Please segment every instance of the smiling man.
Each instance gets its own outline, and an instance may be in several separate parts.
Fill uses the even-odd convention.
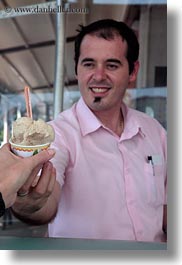
[[[84,101],[87,105],[100,120],[114,132],[120,136],[123,128],[123,122],[122,112],[120,112],[122,100],[129,83],[135,80],[139,65],[138,61],[134,62],[134,69],[130,76],[128,61],[126,57],[127,51],[127,44],[126,40],[121,38],[121,37],[116,31],[112,37],[112,41],[104,38],[99,37],[95,34],[86,35],[82,41],[78,63],[77,71],[77,75],[80,91]]]
[[[146,241],[164,241],[167,227],[166,212],[167,197],[166,192],[167,179],[166,174],[166,132],[157,121],[138,111],[129,108],[122,102],[125,92],[130,83],[136,80],[139,66],[138,58],[139,48],[137,39],[133,31],[124,23],[108,19],[98,21],[81,28],[75,42],[75,70],[81,94],[80,100],[69,109],[60,114],[55,120],[51,122],[56,134],[55,141],[52,146],[56,151],[56,155],[52,161],[57,171],[57,181],[49,196],[44,191],[48,190],[45,182],[38,190],[34,187],[30,189],[28,195],[18,200],[13,208],[17,215],[23,219],[38,223],[49,223],[49,229],[48,233],[50,237],[90,238],[97,239],[112,239]],[[44,171],[39,179],[44,178]]]

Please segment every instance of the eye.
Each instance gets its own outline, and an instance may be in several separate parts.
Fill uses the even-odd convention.
[[[84,67],[88,69],[93,69],[95,65],[93,62],[85,62],[81,65]]]
[[[117,64],[116,64],[111,63],[107,64],[107,69],[113,71],[118,69],[119,67],[119,65]]]

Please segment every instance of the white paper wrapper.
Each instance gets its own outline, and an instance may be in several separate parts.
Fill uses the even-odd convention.
[[[10,138],[9,142],[11,146],[11,151],[18,156],[23,157],[29,157],[34,155],[40,152],[40,151],[48,149],[50,145],[50,143],[43,144],[39,145],[31,146],[25,146],[13,143]]]

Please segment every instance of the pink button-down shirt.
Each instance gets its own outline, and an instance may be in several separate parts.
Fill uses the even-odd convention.
[[[134,240],[143,241],[163,241],[162,225],[163,215],[163,205],[166,204],[166,132],[158,122],[145,114],[129,108],[123,105],[122,109],[124,116],[124,131],[120,138],[102,124],[86,105],[82,98],[72,108],[61,113],[58,118],[51,122],[55,130],[56,136],[55,141],[52,146],[57,152],[53,162],[57,170],[57,177],[59,182],[62,187],[62,193],[56,217],[49,225],[49,237],[56,237],[106,239]],[[152,156],[152,161],[148,160],[148,156]]]

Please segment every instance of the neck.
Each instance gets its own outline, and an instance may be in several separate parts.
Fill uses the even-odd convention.
[[[103,125],[111,130],[120,137],[123,131],[124,125],[124,120],[122,112],[122,110],[120,108],[114,111],[109,110],[107,111],[94,111],[94,113],[97,117],[102,123]]]

